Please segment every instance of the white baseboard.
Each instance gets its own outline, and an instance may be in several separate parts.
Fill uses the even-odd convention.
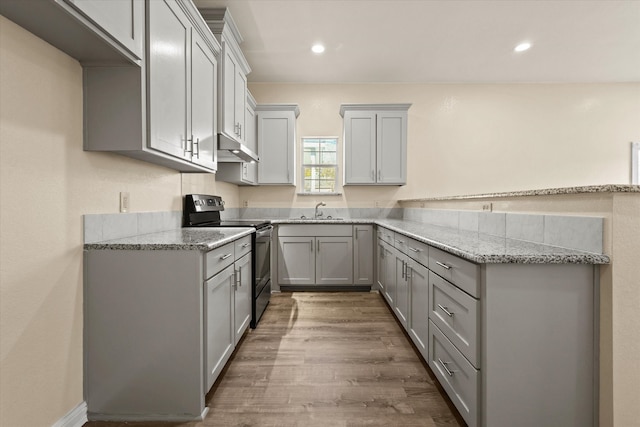
[[[83,401],[77,406],[56,422],[52,427],[81,427],[88,421],[87,416],[87,407],[86,402]]]

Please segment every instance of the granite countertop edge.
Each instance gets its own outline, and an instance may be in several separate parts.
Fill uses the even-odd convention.
[[[180,250],[209,251],[248,235],[252,234],[255,230],[251,228],[182,228],[180,229],[170,230],[92,243],[88,243],[84,244],[84,250]]]
[[[360,224],[379,225],[449,253],[479,264],[498,264],[509,263],[532,264],[589,264],[598,265],[610,263],[610,258],[606,255],[505,238],[398,219],[387,219],[360,218],[339,220],[325,219],[318,220],[310,219],[271,219],[273,225],[296,224],[343,224],[347,225]],[[84,250],[186,250],[209,251],[255,232],[249,228],[217,228],[184,228],[93,243],[84,244]]]
[[[606,255],[556,247],[548,245],[467,232],[416,222],[400,220],[378,219],[344,219],[340,220],[322,219],[276,219],[271,222],[277,224],[364,224],[379,225],[429,245],[473,262],[481,264],[497,264],[508,263],[531,264],[591,264],[598,265],[610,263],[610,258]],[[441,231],[445,234],[455,235],[464,238],[475,239],[508,244],[512,247],[513,253],[482,253],[464,249],[437,238],[430,237],[434,230],[437,232]],[[518,248],[522,248],[525,253],[517,253]]]
[[[517,191],[467,195],[417,198],[399,200],[400,203],[440,201],[474,199],[501,198],[513,197],[534,196],[562,195],[571,194],[611,193],[640,193],[640,185],[620,184],[607,184],[603,185],[580,186]]]

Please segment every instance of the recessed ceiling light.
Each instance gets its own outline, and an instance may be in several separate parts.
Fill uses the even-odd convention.
[[[524,42],[519,44],[514,48],[515,53],[516,52],[522,52],[527,50],[531,48],[532,44],[528,42]]]
[[[311,49],[314,53],[319,54],[324,52],[325,50],[325,49],[324,45],[317,43],[319,44],[314,44]]]

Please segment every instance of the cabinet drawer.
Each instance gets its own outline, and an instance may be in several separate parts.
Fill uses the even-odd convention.
[[[334,224],[312,225],[285,224],[278,227],[278,236],[317,236],[315,237],[327,236],[332,237],[347,236],[351,237],[353,233],[353,229],[351,224]]]
[[[234,243],[230,243],[208,252],[206,255],[206,261],[205,276],[207,279],[230,265],[234,262]]]
[[[473,296],[479,299],[479,284],[480,266],[456,256],[432,247],[429,250],[429,263],[428,268],[447,280]]]
[[[247,254],[251,252],[252,248],[251,247],[251,235],[241,238],[234,242],[235,246],[235,255],[234,259],[238,259]]]
[[[417,261],[424,266],[428,266],[428,261],[429,247],[427,244],[417,241],[413,239],[406,239],[406,254],[413,259]]]
[[[378,226],[377,233],[378,238],[382,240],[391,245],[394,245],[394,237],[395,233],[385,228],[379,227]]]
[[[443,334],[433,322],[429,321],[429,365],[436,376],[469,427],[474,427],[478,425],[479,375],[479,371],[474,368]]]
[[[479,347],[478,343],[479,321],[479,301],[470,296],[432,272],[429,272],[429,318],[475,367],[479,367]]]

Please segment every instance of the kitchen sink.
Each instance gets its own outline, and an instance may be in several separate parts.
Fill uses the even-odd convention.
[[[344,219],[345,218],[333,217],[330,216],[326,217],[321,217],[317,218],[309,217],[302,215],[302,216],[294,218],[290,218],[290,220],[302,220],[323,221],[343,221]]]

